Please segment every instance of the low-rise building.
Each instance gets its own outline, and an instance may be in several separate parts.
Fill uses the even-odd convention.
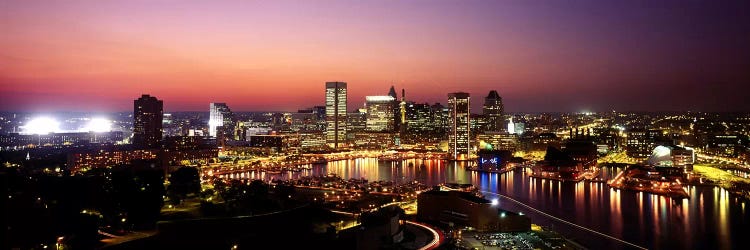
[[[507,150],[513,152],[517,150],[518,146],[518,136],[515,134],[493,131],[488,131],[477,135],[477,143],[480,149],[501,150]]]
[[[649,165],[657,167],[673,167],[683,169],[683,172],[692,172],[693,166],[695,159],[695,154],[693,149],[688,147],[683,147],[672,145],[660,146],[655,147],[647,161]]]
[[[446,191],[433,190],[424,192],[418,195],[418,218],[422,220],[447,224],[452,223],[457,225],[473,227],[479,231],[499,231],[503,232],[522,231],[528,231],[531,227],[531,223],[529,218],[523,215],[499,209],[497,203],[477,196],[469,192],[455,191]]]

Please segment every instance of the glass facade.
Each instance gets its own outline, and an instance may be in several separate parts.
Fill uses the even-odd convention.
[[[330,146],[334,148],[339,148],[344,146],[347,128],[346,124],[347,122],[346,116],[347,100],[347,86],[345,82],[326,82],[326,142]]]
[[[368,131],[382,132],[389,131],[393,131],[395,127],[394,126],[395,121],[394,116],[394,110],[395,98],[391,96],[367,96],[366,99],[367,114],[366,129]]]
[[[216,137],[218,133],[217,132],[217,127],[222,127],[224,130],[233,128],[231,111],[228,106],[224,103],[210,103],[210,107],[209,130],[209,135],[212,137]]]
[[[454,159],[468,159],[470,148],[470,104],[469,100],[470,98],[468,93],[460,92],[455,93],[451,93],[448,95],[449,119],[450,126],[449,135],[449,154]]]

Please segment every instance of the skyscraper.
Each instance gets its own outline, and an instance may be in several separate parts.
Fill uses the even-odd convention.
[[[395,126],[394,111],[395,98],[391,96],[366,96],[367,119],[366,124],[366,130],[377,132],[393,131]]]
[[[499,131],[503,128],[504,122],[502,118],[504,110],[502,99],[499,95],[497,91],[491,90],[485,100],[483,107],[483,114],[485,119],[487,119],[487,124],[486,131]]]
[[[227,130],[233,129],[232,115],[231,111],[228,106],[224,103],[210,103],[210,115],[208,124],[209,126],[209,136],[216,137],[221,134],[226,135]]]
[[[326,82],[326,122],[327,126],[326,131],[326,143],[333,148],[338,148],[343,145],[346,138],[346,133],[347,129],[346,125],[347,121],[346,117],[347,101],[347,86],[345,82]]]
[[[448,94],[449,120],[450,125],[449,136],[449,155],[454,159],[468,159],[470,148],[470,97],[468,93],[460,92]]]
[[[161,145],[162,137],[163,101],[151,96],[143,94],[139,99],[134,100],[134,117],[133,144],[138,148],[156,148]]]
[[[392,87],[389,89],[388,97],[389,96],[393,97],[394,100],[397,100],[398,99],[396,91],[394,86],[390,86]]]
[[[399,112],[395,114],[397,118],[396,121],[396,127],[400,133],[404,133],[405,132],[407,128],[406,109],[407,103],[405,97],[405,89],[402,89],[402,93],[401,100],[398,106]]]
[[[393,122],[393,130],[396,131],[400,131],[402,123],[403,122],[401,118],[402,118],[399,114],[400,110],[400,106],[397,94],[394,86],[391,86],[388,93],[388,96],[392,97],[393,99],[391,107],[393,110],[393,114],[392,118]],[[402,95],[402,99],[403,101],[403,97]]]

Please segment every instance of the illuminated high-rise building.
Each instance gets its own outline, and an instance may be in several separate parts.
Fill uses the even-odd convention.
[[[156,148],[160,147],[162,139],[163,127],[162,123],[163,117],[163,101],[149,95],[144,94],[138,99],[134,100],[134,119],[133,144],[138,148]]]
[[[399,100],[394,86],[391,86],[387,95],[393,98],[392,104],[391,106],[393,110],[393,131],[403,131],[406,129],[405,110],[405,92],[402,88],[402,95],[400,101]]]
[[[434,132],[437,126],[433,123],[433,113],[429,104],[425,103],[420,104],[418,103],[408,103],[406,106],[406,118],[408,129],[408,131],[417,133],[422,134],[426,132]]]
[[[497,91],[491,90],[485,100],[483,107],[483,114],[486,121],[486,131],[499,131],[503,128],[504,122],[503,117],[504,108],[502,100]]]
[[[333,148],[339,148],[343,146],[346,138],[347,127],[346,125],[347,121],[346,116],[347,110],[347,86],[346,82],[326,82],[326,92],[325,96],[326,100],[326,143]]]
[[[396,126],[400,133],[401,132],[405,132],[407,128],[406,108],[407,104],[405,97],[405,89],[402,89],[402,93],[401,100],[398,106],[399,112],[395,114],[397,118],[396,121]]]
[[[450,125],[449,118],[449,108],[439,103],[436,103],[430,106],[433,117],[432,121],[437,131],[441,131],[444,133],[449,130]]]
[[[395,125],[394,114],[395,108],[394,110],[395,99],[391,96],[366,96],[366,103],[367,113],[366,130],[378,132],[393,131]]]
[[[448,94],[449,122],[450,126],[448,135],[449,141],[449,155],[454,159],[467,159],[470,152],[470,97],[468,93],[460,92]]]
[[[366,131],[367,127],[367,108],[359,108],[356,112],[352,112],[347,114],[347,129],[350,137],[352,132],[362,132]]]
[[[221,135],[227,135],[226,131],[230,131],[234,129],[232,118],[232,113],[229,107],[224,103],[210,103],[210,113],[208,125],[209,125],[209,136],[214,137]]]

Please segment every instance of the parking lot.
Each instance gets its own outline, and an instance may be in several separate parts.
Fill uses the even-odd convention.
[[[463,246],[469,249],[485,249],[487,250],[496,249],[569,249],[558,240],[549,239],[545,240],[536,232],[531,231],[529,232],[507,233],[486,233],[468,232],[464,233],[462,238]]]

